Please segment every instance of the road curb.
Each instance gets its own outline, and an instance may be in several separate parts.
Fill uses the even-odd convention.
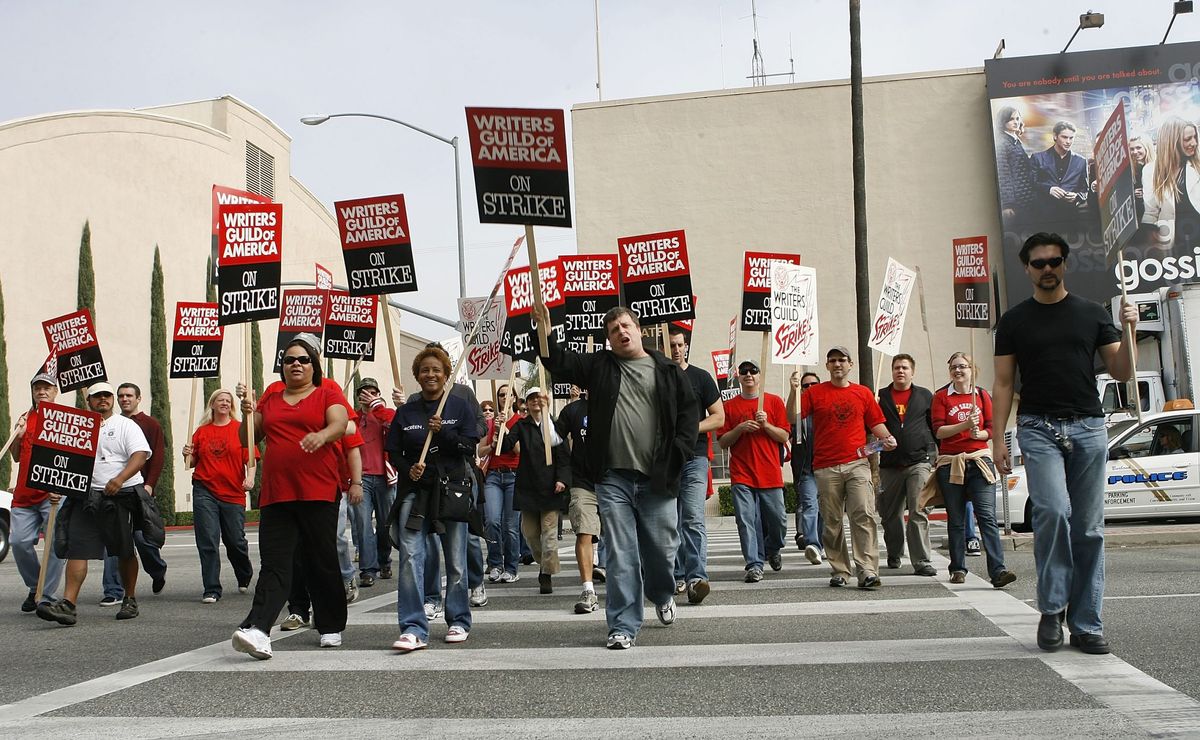
[[[1169,531],[1160,530],[1141,532],[1118,531],[1105,533],[1105,548],[1124,547],[1146,547],[1188,545],[1200,544],[1200,529],[1185,529]],[[1033,534],[1000,535],[1004,551],[1033,551]],[[948,536],[942,536],[938,545],[939,550],[948,550]]]

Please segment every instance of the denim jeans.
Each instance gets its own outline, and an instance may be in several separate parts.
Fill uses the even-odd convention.
[[[441,547],[439,535],[431,534],[426,550],[425,569],[425,602],[440,605],[442,601],[441,566],[439,551]],[[467,588],[473,590],[482,584],[484,579],[484,561],[480,537],[467,533]],[[472,476],[472,495],[478,500],[477,480]]]
[[[351,510],[351,524],[353,528],[354,540],[359,552],[358,568],[361,573],[377,575],[382,567],[391,565],[392,555],[392,547],[387,533],[386,519],[395,497],[396,490],[394,485],[388,485],[386,475],[363,474],[363,500]]]
[[[738,534],[746,570],[757,569],[762,570],[766,559],[780,551],[785,544],[787,522],[782,488],[754,488],[735,483],[731,487]]]
[[[1103,418],[1078,417],[1062,420],[1041,416],[1021,414],[1016,421],[1018,442],[1024,455],[1029,495],[1031,502],[1038,603],[1039,612],[1052,615],[1067,609],[1067,622],[1072,634],[1103,634],[1101,615],[1104,584],[1104,482],[1107,454],[1107,435]],[[1062,450],[1065,439],[1070,441],[1070,451]]]
[[[520,536],[519,513],[513,507],[515,473],[511,471],[491,471],[486,475],[484,509],[485,527],[488,543],[487,565],[489,569],[496,568],[515,575],[519,564],[520,550]]]
[[[988,576],[993,579],[1006,569],[1003,553],[1003,549],[994,515],[995,486],[987,482],[975,461],[967,461],[963,484],[950,483],[950,465],[937,469],[938,481],[947,510],[950,559],[950,572],[967,572],[965,561],[967,509],[972,507],[978,523],[987,560]]]
[[[340,573],[343,584],[350,582],[355,577],[355,567],[350,550],[351,543],[349,533],[350,529],[349,522],[350,518],[348,501],[345,495],[339,496],[337,529],[336,534],[336,542]]]
[[[147,543],[140,530],[135,530],[133,534],[135,549],[143,569],[152,579],[165,578],[167,566],[161,555],[160,549]],[[105,554],[102,581],[103,594],[107,597],[112,597],[119,600],[124,598],[125,593],[119,571],[119,557]]]
[[[643,595],[657,606],[672,600],[674,592],[673,561],[678,548],[677,506],[673,497],[650,489],[650,477],[630,470],[609,470],[596,485],[598,507],[603,521],[603,539],[607,542],[606,615],[608,631],[636,637],[643,621]]]
[[[253,569],[248,552],[248,546],[244,531],[245,506],[222,501],[210,492],[202,483],[192,482],[194,535],[200,561],[203,595],[220,597],[223,593],[220,580],[221,568],[219,545],[224,542],[227,557],[232,567],[239,586],[248,586],[253,576]]]
[[[51,507],[48,499],[33,507],[15,507],[11,509],[11,529],[10,534],[11,550],[20,576],[31,593],[36,591],[41,562],[38,551],[39,532],[48,523]],[[48,559],[41,603],[47,603],[56,600],[65,562],[54,554],[53,542],[49,550]],[[65,520],[60,520],[56,519],[56,526],[66,526]]]
[[[820,536],[823,521],[819,509],[816,481],[812,474],[802,473],[794,484],[797,494],[797,504],[795,512],[795,525],[797,533],[802,535],[805,546],[814,545],[823,551]]]
[[[416,495],[415,491],[407,494],[402,502],[397,523],[392,529],[392,538],[399,543],[399,556],[397,579],[397,617],[401,633],[411,633],[423,640],[428,640],[429,626],[424,610],[426,551],[431,540],[433,522],[423,517],[420,530],[407,529],[404,525],[412,508]],[[458,625],[469,631],[472,623],[466,574],[468,532],[466,523],[445,521],[445,534],[439,537],[446,565],[447,581],[445,620],[448,626]]]
[[[703,456],[695,456],[685,462],[681,471],[677,504],[679,536],[679,546],[675,560],[675,579],[689,582],[708,579],[706,566],[707,548],[707,538],[704,512],[708,482],[709,460]]]
[[[965,506],[965,512],[964,516],[965,522],[965,538],[968,540],[979,539],[975,524],[974,509],[972,502],[968,500]]]

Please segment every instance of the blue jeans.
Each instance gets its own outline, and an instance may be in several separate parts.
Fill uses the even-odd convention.
[[[223,593],[220,581],[221,567],[219,545],[224,542],[227,557],[232,567],[239,586],[248,586],[253,576],[253,569],[248,552],[248,546],[244,531],[245,506],[219,500],[202,483],[192,482],[194,534],[200,562],[203,595],[220,597]]]
[[[351,510],[351,525],[353,529],[354,540],[359,552],[358,570],[365,574],[377,575],[382,566],[391,566],[392,548],[386,529],[386,519],[394,500],[396,490],[394,485],[388,485],[386,475],[363,474],[363,500]]]
[[[427,545],[425,565],[426,569],[424,581],[425,585],[426,603],[441,604],[441,569],[438,551],[441,547],[439,535],[430,535],[430,541]],[[484,579],[484,560],[480,538],[467,532],[467,587],[472,590],[481,585]],[[478,500],[477,480],[472,475],[472,484],[473,496]]]
[[[702,456],[695,456],[685,462],[681,470],[677,508],[679,536],[679,546],[675,560],[675,579],[689,582],[708,579],[706,565],[707,539],[704,513],[708,480],[709,460]]]
[[[485,498],[484,507],[485,527],[488,543],[487,565],[489,569],[496,568],[511,574],[517,574],[520,554],[520,536],[519,511],[514,510],[513,503],[515,480],[515,473],[511,471],[492,471],[487,474],[485,481]]]
[[[344,494],[339,496],[337,529],[336,534],[336,544],[339,562],[340,575],[343,583],[348,583],[355,577],[355,566],[350,551],[351,544],[349,535],[350,525],[349,507],[347,498]]]
[[[397,579],[397,616],[401,633],[412,633],[424,641],[428,639],[429,627],[423,607],[426,601],[425,574],[426,556],[434,523],[426,518],[422,518],[421,529],[413,530],[405,527],[416,496],[415,491],[407,494],[402,502],[397,523],[391,530],[392,538],[399,543],[399,557]],[[449,626],[458,625],[469,631],[472,624],[466,574],[468,532],[466,523],[445,521],[445,534],[439,536],[446,565],[447,581],[445,620]]]
[[[609,470],[596,485],[597,503],[603,522],[603,539],[607,542],[606,617],[609,632],[636,637],[643,621],[643,595],[657,605],[664,605],[674,597],[673,561],[678,548],[677,505],[672,496],[650,490],[650,478],[630,470]]]
[[[1103,634],[1101,615],[1104,584],[1104,484],[1107,454],[1107,436],[1103,418],[1075,418],[1059,420],[1048,417],[1022,414],[1017,419],[1017,440],[1024,455],[1032,517],[1039,612],[1052,615],[1067,609],[1067,621],[1071,634]],[[1070,440],[1071,451],[1062,450],[1063,440]]]
[[[15,507],[10,510],[11,524],[10,538],[12,554],[20,576],[31,593],[35,592],[40,572],[41,563],[38,552],[39,532],[48,523],[51,507],[48,499],[33,507]],[[53,542],[49,550],[48,559],[41,603],[48,603],[56,599],[65,563],[54,554]],[[56,526],[66,526],[65,520],[60,520],[56,518]]]
[[[134,530],[133,535],[135,548],[143,569],[152,579],[165,578],[167,566],[161,555],[160,549],[147,543],[140,530]],[[102,581],[103,593],[105,597],[111,597],[119,600],[124,598],[125,593],[119,573],[119,557],[105,554]]]
[[[947,510],[950,559],[950,572],[967,572],[965,561],[967,511],[972,507],[978,523],[987,562],[987,570],[990,578],[994,579],[1006,569],[1001,541],[994,514],[995,487],[985,479],[976,462],[967,460],[963,484],[951,484],[950,479],[951,468],[948,464],[937,469],[938,481]]]
[[[783,548],[786,537],[786,515],[782,488],[753,488],[737,483],[731,485],[737,527],[742,554],[746,563],[745,570],[763,569],[767,557],[776,554]]]
[[[811,473],[802,473],[794,484],[797,495],[797,504],[795,512],[795,526],[798,533],[802,535],[805,546],[812,545],[823,551],[820,536],[823,523],[818,502],[818,497],[816,481]]]
[[[976,530],[973,505],[971,501],[967,500],[965,506],[965,538],[968,540],[978,539],[978,534]]]

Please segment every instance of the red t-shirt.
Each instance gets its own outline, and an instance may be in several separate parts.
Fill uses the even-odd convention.
[[[519,462],[520,452],[515,450],[506,454],[501,454],[496,451],[491,455],[488,465],[489,472],[500,469],[508,469],[515,470]],[[494,444],[496,428],[495,418],[488,421],[488,434],[486,444]],[[521,417],[518,413],[510,414],[509,419],[506,423],[506,436],[510,433],[512,428]]]
[[[21,483],[24,477],[22,470],[22,475],[18,476],[17,483],[13,490],[13,497],[12,504],[13,508],[30,508],[39,506],[49,497],[47,492],[31,488]],[[21,440],[18,458],[20,464],[27,465],[32,447],[32,441],[37,437],[37,431],[34,427],[35,412],[30,411],[27,417],[27,426]]]
[[[729,469],[731,482],[755,488],[782,488],[783,482],[780,449],[781,444],[769,436],[764,429],[742,434],[729,450]],[[722,436],[744,421],[753,420],[758,409],[758,398],[745,398],[740,394],[724,402],[725,423],[717,435]],[[777,395],[766,393],[763,406],[769,424],[786,430],[788,426],[786,410],[782,399]]]
[[[932,425],[935,435],[941,426],[961,423],[969,418],[972,410],[972,399],[977,404],[982,416],[982,428],[989,433],[989,439],[992,431],[992,402],[990,396],[986,391],[977,388],[975,395],[952,392],[952,385],[939,390],[934,394],[931,409]],[[940,453],[950,455],[986,449],[989,445],[989,441],[969,438],[968,432],[964,431],[947,438],[938,440]]]
[[[355,432],[347,433],[339,440],[339,472],[342,482],[339,490],[348,490],[352,475],[348,462],[349,451],[359,447],[361,456],[365,441],[356,426]]]
[[[325,428],[325,412],[330,406],[340,405],[350,408],[337,383],[325,380],[313,392],[293,406],[285,401],[283,392],[266,392],[257,406],[263,417],[263,430],[266,446],[264,457],[260,506],[289,501],[336,501],[340,483],[340,444],[326,444],[313,453],[304,452],[299,443],[308,434]]]
[[[245,506],[246,494],[242,488],[245,472],[246,452],[238,437],[240,421],[231,420],[221,427],[211,423],[198,427],[192,436],[193,456],[195,466],[192,477],[194,482],[200,483],[220,501]]]
[[[905,419],[907,406],[912,394],[912,386],[907,389],[902,391],[896,390],[893,386],[890,390],[892,400],[897,409],[898,417],[902,423]]]
[[[851,462],[858,459],[857,450],[866,443],[866,429],[886,422],[874,394],[864,386],[852,383],[846,387],[837,387],[827,380],[805,391],[801,405],[801,418],[813,416],[813,470]]]

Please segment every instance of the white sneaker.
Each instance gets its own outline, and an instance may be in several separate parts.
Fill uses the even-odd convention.
[[[450,627],[444,641],[447,643],[458,643],[465,642],[468,638],[469,634],[467,630],[460,625],[455,625]]]
[[[500,574],[499,583],[513,583],[518,582],[520,578],[519,574],[512,574],[505,572]]]
[[[428,621],[432,621],[437,619],[442,616],[443,612],[442,605],[438,604],[424,603],[424,611]]]
[[[212,604],[217,603],[219,597],[210,594],[202,597],[201,603],[206,604]]]
[[[676,613],[675,601],[672,597],[664,604],[656,607],[656,611],[659,621],[664,625],[670,625],[675,621]]]
[[[820,565],[823,560],[820,549],[815,544],[808,544],[805,549],[805,555],[809,562],[814,565]]]
[[[334,633],[326,633],[320,635],[319,643],[319,647],[340,647],[342,644],[342,636],[340,632]]]
[[[469,604],[472,607],[482,607],[486,606],[488,602],[488,598],[485,586],[482,584],[470,591]]]
[[[233,647],[236,651],[246,653],[259,660],[266,660],[272,657],[271,641],[269,636],[257,628],[240,628],[233,633],[232,640]]]
[[[501,569],[493,567],[488,571],[486,576],[488,581],[494,583],[499,582],[501,579],[502,573]]]
[[[404,633],[393,643],[392,648],[402,653],[407,653],[427,647],[427,642],[418,638],[415,634],[409,633]]]
[[[353,603],[359,598],[359,589],[355,579],[352,578],[350,581],[346,582],[345,587],[346,602],[349,604]]]
[[[292,613],[287,616],[280,624],[281,631],[292,631],[309,626],[309,621],[300,615]]]

